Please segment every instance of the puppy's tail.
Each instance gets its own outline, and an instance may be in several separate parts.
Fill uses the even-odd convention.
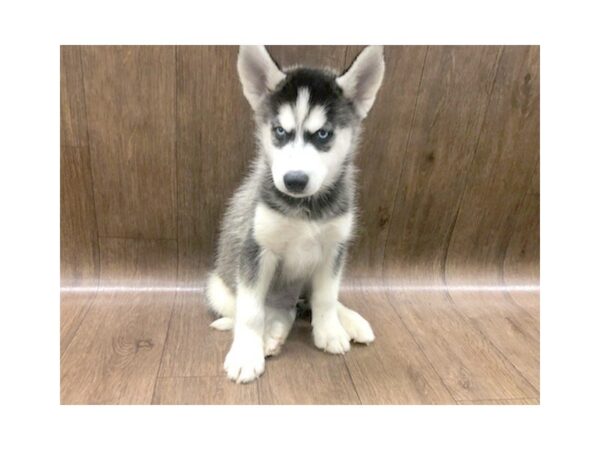
[[[225,284],[220,276],[213,272],[209,276],[207,284],[206,295],[208,303],[211,309],[221,317],[210,324],[211,327],[221,331],[232,330],[234,322],[233,318],[235,313],[235,296],[229,287]]]

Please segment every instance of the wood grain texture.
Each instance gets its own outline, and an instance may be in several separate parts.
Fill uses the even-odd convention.
[[[149,278],[158,273],[167,273],[173,280],[176,276],[176,247],[172,241],[142,242],[129,240],[110,239],[101,241],[101,258],[103,262],[101,277],[102,290],[97,295],[66,350],[61,357],[61,404],[149,404],[152,398],[175,295],[175,291],[137,290],[133,289],[125,291],[116,289],[126,279],[131,288],[148,286]],[[140,261],[149,262],[150,268],[140,271]]]
[[[472,324],[466,317],[466,312],[451,301],[447,292],[433,291],[397,291],[386,291],[389,301],[429,360],[456,401],[489,398],[534,398],[538,396],[538,391],[514,366],[485,336],[477,326]]]
[[[540,342],[539,315],[529,313],[511,300],[510,293],[505,291],[491,292],[480,291],[480,292],[454,290],[449,293],[450,298],[457,308],[473,327],[481,332],[485,337],[535,389],[539,391],[540,379]],[[531,303],[539,304],[539,299]]]
[[[83,76],[81,62],[81,48],[77,46],[61,46],[60,51],[61,83],[60,81],[60,108],[61,146],[76,147],[87,147],[88,143],[88,133],[87,126],[86,109],[83,84]]]
[[[467,277],[480,282],[502,283],[502,273],[506,252],[515,229],[519,208],[530,189],[530,184],[538,170],[539,148],[539,47],[507,46],[502,50],[492,94],[479,140],[478,149],[465,177],[470,182],[464,186],[464,192],[448,250],[446,277],[448,283],[464,284]],[[535,237],[537,223],[534,219],[531,223],[522,225]]]
[[[305,320],[297,320],[293,329],[281,353],[267,360],[265,373],[258,381],[260,400],[262,404],[361,404],[360,400],[354,386],[343,356],[327,354],[316,348],[312,342],[311,324]]]
[[[158,378],[152,404],[207,405],[235,405],[258,404],[258,389],[257,384],[239,385],[234,384],[223,376],[217,377],[188,377]]]
[[[538,161],[530,182],[530,186],[521,203],[515,215],[514,229],[507,248],[502,270],[504,284],[509,287],[510,296],[514,302],[530,313],[532,317],[539,319],[540,314],[539,291],[516,290],[510,286],[539,286],[540,278],[540,188],[539,154]]]
[[[464,175],[474,156],[482,123],[487,108],[497,66],[500,51],[499,47],[430,47],[427,53],[405,157],[398,169],[396,195],[385,245],[384,276],[396,283],[414,283],[416,279],[437,283],[442,279],[448,241],[453,233],[453,222],[460,204],[461,194],[469,179]]]
[[[400,172],[406,163],[407,153],[407,145],[414,116],[417,96],[420,86],[427,49],[423,47],[410,47],[401,46],[386,48],[386,74],[378,98],[364,124],[364,131],[356,158],[356,164],[359,169],[358,190],[359,211],[358,224],[355,241],[351,246],[347,271],[349,276],[360,279],[367,284],[371,279],[382,277],[384,254],[389,233],[396,234],[390,220],[392,216]],[[361,49],[352,47],[347,54],[346,65],[350,65]]]
[[[367,282],[382,273],[395,282],[429,278],[447,275],[452,280],[462,278],[461,268],[472,262],[469,252],[492,252],[484,258],[493,261],[496,279],[501,266],[509,279],[527,271],[526,276],[536,275],[539,243],[535,222],[540,206],[534,202],[534,187],[522,185],[525,178],[533,179],[540,170],[532,165],[539,159],[539,90],[538,47],[469,47],[390,47],[386,47],[386,76],[377,102],[366,122],[362,145],[358,154],[360,215],[356,241],[349,257],[348,273]],[[62,197],[64,282],[68,284],[94,277],[83,270],[86,261],[97,261],[97,244],[90,218],[96,214],[100,235],[110,237],[178,238],[182,283],[202,284],[201,272],[211,265],[219,222],[226,202],[247,169],[254,152],[252,114],[241,92],[235,66],[237,47],[64,47],[61,112],[63,179]],[[270,46],[271,53],[283,66],[300,62],[342,69],[351,63],[361,47]],[[83,233],[70,233],[68,222],[77,220],[92,238],[75,239]],[[498,217],[504,221],[500,237],[488,231]],[[459,270],[444,267],[446,256]],[[489,170],[495,170],[493,178],[486,178]],[[505,208],[494,213],[496,203]],[[526,246],[523,258],[517,253]]]
[[[360,284],[356,284],[350,289],[344,290],[341,295],[341,301],[347,306],[359,312],[372,324],[377,340],[369,346],[353,345],[352,350],[345,357],[354,385],[363,404],[454,404],[455,400],[430,362],[404,324],[401,318],[392,307],[384,291],[366,288]]]
[[[209,328],[209,324],[216,318],[208,311],[203,294],[196,292],[178,292],[171,320],[171,323],[160,370],[160,377],[219,377],[223,375],[222,365],[231,343],[231,337],[229,333],[225,333]]]
[[[237,75],[237,47],[182,46],[177,48],[177,158],[178,196],[178,224],[180,248],[179,256],[182,283],[199,285],[204,281],[201,273],[211,266],[217,240],[218,229],[227,201],[241,181],[255,152],[252,112],[243,95]]]
[[[538,284],[540,276],[539,271],[540,239],[540,188],[539,155],[538,160],[532,174],[529,187],[515,213],[514,227],[505,255],[503,263],[503,278],[506,285],[515,285]]]
[[[465,402],[459,402],[459,404],[464,405],[540,405],[539,399],[503,399],[497,400],[491,399],[493,400],[481,400]]]
[[[96,292],[87,293],[83,292],[64,292],[61,294],[60,309],[60,354],[62,355],[68,347],[79,328],[83,320],[90,308],[96,296]]]
[[[539,402],[539,379],[531,376],[535,366],[533,356],[528,363],[527,355],[537,355],[540,347],[533,335],[535,328],[528,329],[524,326],[531,321],[530,315],[510,302],[501,302],[489,308],[490,294],[474,296],[468,303],[459,304],[449,300],[448,293],[415,291],[408,293],[396,290],[365,288],[361,284],[341,292],[342,301],[362,314],[369,320],[376,334],[376,341],[368,346],[353,344],[350,352],[343,356],[325,354],[313,346],[308,320],[298,319],[288,341],[280,354],[267,360],[266,371],[258,381],[249,385],[238,385],[226,380],[222,362],[231,342],[231,333],[217,331],[208,327],[212,318],[204,306],[204,294],[197,292],[175,293],[137,290],[122,292],[101,291],[95,298],[61,359],[62,403],[244,404],[485,404]],[[134,254],[148,256],[160,252],[165,263],[175,260],[175,249],[162,243],[150,248],[131,243],[123,249]],[[73,299],[63,294],[64,309],[74,308]],[[509,318],[522,328],[511,331],[505,325]],[[150,273],[156,268],[146,268],[143,272]],[[527,364],[534,368],[527,372]]]
[[[61,284],[64,286],[75,287],[86,287],[90,288],[97,287],[98,283],[99,267],[99,255],[97,235],[88,230],[96,228],[90,224],[91,228],[79,229],[81,232],[72,234],[66,231],[66,227],[61,229],[60,255],[61,259]],[[64,186],[68,186],[67,176],[63,176]],[[66,223],[69,220],[65,220],[60,223]],[[78,229],[73,226],[73,230]]]
[[[61,233],[60,237],[61,247],[61,279],[63,284],[72,286],[97,285],[99,269],[98,233],[95,212],[95,204],[88,143],[88,136],[80,48],[71,46],[61,46],[61,102],[60,106],[61,138],[60,164],[61,170],[60,200],[61,204]]]
[[[176,238],[175,113],[175,48],[150,46],[136,47],[91,46],[82,48],[82,57],[89,138],[99,236],[133,238]]]
[[[120,291],[152,289],[158,291],[174,292],[177,280],[177,260],[172,261],[172,252],[177,252],[177,242],[173,240],[159,240],[108,238],[100,238],[101,260],[101,277],[99,291],[106,290],[113,290]]]
[[[295,45],[279,46],[275,45],[266,47],[274,59],[283,69],[297,65],[302,65],[310,67],[327,67],[337,72],[342,72],[345,68],[346,54],[348,50],[346,46],[315,46]]]

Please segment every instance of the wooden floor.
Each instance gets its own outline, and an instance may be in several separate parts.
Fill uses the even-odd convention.
[[[341,300],[370,320],[376,335],[376,341],[368,346],[356,345],[344,356],[327,355],[312,346],[309,322],[298,318],[291,335],[281,354],[267,360],[265,373],[256,383],[237,385],[227,380],[222,366],[231,338],[230,334],[208,328],[212,318],[208,312],[200,289],[174,291],[167,288],[154,288],[110,286],[95,292],[94,288],[63,292],[61,303],[61,403],[66,404],[539,404],[539,298],[537,292],[521,292],[446,290],[407,290],[377,287],[368,289],[358,286],[342,291]]]

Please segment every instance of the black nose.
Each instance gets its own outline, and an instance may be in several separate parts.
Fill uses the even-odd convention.
[[[302,192],[305,188],[307,184],[309,179],[308,175],[303,172],[299,171],[290,171],[284,175],[284,183],[287,189],[291,192],[298,193]]]

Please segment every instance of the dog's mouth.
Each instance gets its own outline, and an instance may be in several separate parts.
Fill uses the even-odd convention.
[[[297,199],[307,198],[310,197],[315,194],[307,193],[303,192],[299,193],[290,192],[286,190],[282,190],[276,187],[282,194],[283,194],[289,197],[291,197]]]
[[[285,199],[287,199],[295,204],[299,204],[304,202],[309,201],[318,194],[314,192],[305,191],[301,192],[291,192],[285,188],[280,188],[277,184],[273,183],[274,190],[278,193],[278,195]]]

